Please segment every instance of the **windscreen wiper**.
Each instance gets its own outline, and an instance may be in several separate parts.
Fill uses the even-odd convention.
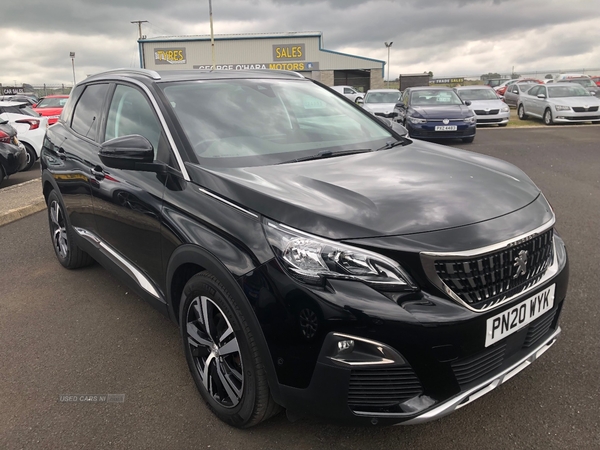
[[[390,141],[388,142],[383,146],[377,149],[376,150],[376,151],[389,149],[395,147],[399,145],[404,145],[408,143],[406,139],[401,139],[403,140]]]
[[[324,150],[316,154],[285,161],[278,164],[283,164],[314,160],[334,157],[355,154],[369,152],[374,151],[371,149],[352,149],[350,150],[344,150],[335,152],[330,150]]]

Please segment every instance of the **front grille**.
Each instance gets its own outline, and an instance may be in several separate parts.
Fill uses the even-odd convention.
[[[423,390],[419,380],[410,366],[369,369],[351,369],[348,397],[348,405],[352,410],[369,411],[382,411],[421,394]]]
[[[594,112],[598,111],[599,107],[597,106],[593,106],[591,107],[586,108],[582,107],[572,107],[573,111],[580,113],[585,112]]]
[[[475,110],[475,114],[478,115],[494,115],[499,113],[499,109],[495,109],[493,110],[486,111],[484,110]]]
[[[529,326],[527,334],[522,348],[527,348],[534,344],[538,340],[547,333],[551,326],[556,314],[556,311],[550,311],[545,315],[535,321]]]
[[[437,259],[434,264],[437,275],[443,283],[447,286],[462,300],[475,309],[485,309],[521,292],[537,283],[553,260],[553,228],[544,233],[495,252],[463,259]],[[526,265],[522,265],[526,258]],[[524,274],[521,268],[526,269]]]
[[[486,375],[500,367],[503,361],[506,348],[505,344],[494,346],[479,354],[471,357],[456,361],[451,365],[457,381],[461,386],[468,384]]]
[[[571,121],[590,120],[596,120],[600,119],[600,116],[567,116],[563,118]]]
[[[482,119],[478,118],[477,121],[478,124],[493,123],[498,123],[503,121],[505,119],[500,118],[486,119]]]

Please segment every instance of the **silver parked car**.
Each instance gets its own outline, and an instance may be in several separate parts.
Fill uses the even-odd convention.
[[[389,118],[395,117],[394,107],[399,100],[401,95],[400,91],[396,89],[372,89],[367,92],[364,99],[363,108],[372,113],[378,116]]]
[[[532,87],[528,92],[521,95],[518,105],[518,115],[521,120],[531,116],[543,119],[546,126],[556,123],[591,122],[600,122],[600,100],[578,84],[561,82],[548,85],[540,85]]]
[[[540,85],[536,83],[515,83],[507,88],[507,90],[504,95],[504,101],[507,105],[512,106],[516,108],[519,102],[520,95],[526,92],[534,86]]]
[[[600,97],[600,87],[597,86],[595,82],[590,79],[592,78],[586,77],[580,77],[578,78],[569,78],[561,80],[561,82],[574,83],[578,84],[585,88],[589,92],[590,92],[599,97]]]
[[[510,115],[510,109],[498,96],[492,87],[488,86],[464,86],[454,88],[455,91],[464,102],[471,101],[470,108],[476,115],[477,125],[484,124],[495,124],[502,127],[507,126]]]

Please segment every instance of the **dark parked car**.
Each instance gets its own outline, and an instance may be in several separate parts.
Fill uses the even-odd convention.
[[[60,263],[71,270],[97,260],[178,325],[191,375],[205,401],[219,418],[237,427],[253,426],[285,408],[291,418],[313,415],[353,424],[415,424],[439,418],[475,400],[524,369],[556,342],[560,329],[558,322],[568,284],[567,257],[563,242],[554,229],[555,215],[542,193],[523,172],[508,163],[479,154],[403,138],[386,123],[314,81],[294,73],[274,71],[175,71],[119,70],[92,76],[76,86],[57,124],[49,128],[41,159],[52,246]]]
[[[440,87],[417,87],[406,89],[395,108],[396,120],[404,125],[408,130],[410,137],[421,139],[461,139],[465,142],[473,142],[476,132],[477,119],[475,113],[469,108],[471,102],[462,100],[452,88]]]
[[[3,180],[7,177],[22,170],[27,165],[27,155],[25,147],[17,140],[17,131],[10,125],[9,125],[7,120],[0,118],[0,184],[2,184]]]

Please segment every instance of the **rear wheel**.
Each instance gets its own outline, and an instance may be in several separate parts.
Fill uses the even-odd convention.
[[[525,112],[523,104],[520,104],[518,107],[517,113],[520,120],[523,120],[527,119],[527,115]]]
[[[4,170],[1,164],[0,167],[0,185],[1,185],[3,181],[5,176],[4,175]]]
[[[68,222],[65,209],[60,198],[56,192],[54,190],[49,194],[47,207],[50,231],[53,247],[57,258],[64,267],[70,269],[74,269],[86,266],[93,262],[92,258],[78,247],[74,239],[74,232]]]
[[[37,155],[34,149],[29,144],[25,143],[22,143],[25,147],[27,155],[27,162],[26,166],[20,171],[26,171],[30,169],[36,161]]]
[[[221,420],[235,427],[246,428],[257,424],[267,419],[279,411],[279,407],[274,401],[269,390],[266,373],[252,333],[241,311],[223,285],[209,272],[201,272],[190,279],[185,286],[181,297],[180,320],[184,350],[190,371],[200,393],[210,408]]]
[[[552,117],[552,113],[550,109],[548,108],[547,108],[544,113],[543,119],[544,117],[544,123],[549,126],[554,124],[554,122]]]

